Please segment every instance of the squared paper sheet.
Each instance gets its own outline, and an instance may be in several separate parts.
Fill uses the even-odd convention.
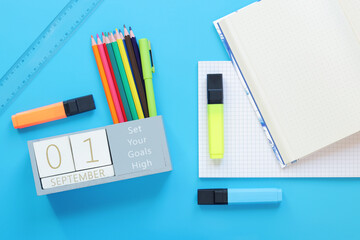
[[[355,134],[345,139],[315,153],[305,158],[300,161],[285,168],[281,168],[266,138],[259,122],[242,87],[240,80],[230,61],[220,61],[216,62],[198,62],[198,114],[199,170],[199,177],[360,177],[360,133]],[[209,159],[208,142],[207,119],[207,99],[206,76],[210,73],[223,73],[224,101],[224,122],[225,146],[224,159],[218,160]]]

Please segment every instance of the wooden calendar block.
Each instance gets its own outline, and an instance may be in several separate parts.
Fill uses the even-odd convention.
[[[70,135],[70,140],[73,152],[74,160],[75,164],[75,168],[77,171],[92,168],[109,165],[112,164],[110,155],[108,142],[106,133],[105,129],[100,129],[102,130],[91,131],[79,134]]]
[[[34,149],[37,166],[39,173],[40,178],[61,174],[67,173],[75,171],[73,158],[69,140],[70,139],[66,136],[62,137],[54,138],[53,139],[40,141],[34,143]]]
[[[161,116],[157,116],[148,118],[126,122],[119,124],[115,124],[85,131],[29,141],[28,144],[36,191],[38,195],[50,194],[75,189],[138,177],[164,172],[171,171],[172,167],[165,134],[162,118]],[[71,150],[73,164],[70,172],[62,173],[57,172],[50,176],[40,177],[37,161],[37,155],[39,155],[39,146],[46,149],[49,144],[53,144],[57,145],[63,159],[66,152],[71,156]],[[57,155],[51,152],[57,150],[53,147],[50,147],[48,156]],[[51,158],[51,163],[56,165],[56,158]],[[58,140],[63,140],[67,144],[61,144]],[[68,151],[64,151],[65,145]]]

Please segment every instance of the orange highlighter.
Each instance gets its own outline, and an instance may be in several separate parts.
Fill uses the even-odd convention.
[[[17,129],[24,128],[64,118],[81,113],[95,109],[95,105],[94,100],[92,95],[88,95],[82,97],[76,98],[61,102],[53,104],[30,110],[19,113],[12,116],[12,120],[14,128]]]

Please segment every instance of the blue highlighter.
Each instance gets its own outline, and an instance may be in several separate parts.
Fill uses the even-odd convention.
[[[198,189],[198,205],[225,205],[248,204],[274,204],[282,202],[282,190],[274,188],[258,188],[256,189]]]

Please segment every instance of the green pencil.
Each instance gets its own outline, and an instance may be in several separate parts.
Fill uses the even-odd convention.
[[[133,120],[132,117],[128,102],[126,96],[126,95],[121,78],[114,54],[114,52],[108,36],[105,36],[106,44],[106,46],[110,60],[110,63],[113,69],[114,74],[118,87],[120,95],[121,100],[123,104],[124,110],[126,117],[127,121],[129,121]]]
[[[130,88],[126,74],[123,63],[121,57],[118,45],[113,35],[113,33],[110,33],[109,38],[112,45],[113,50],[116,60],[118,68],[121,78],[123,85],[130,110],[131,111],[132,119],[135,120],[139,119],[138,116],[135,105]]]

